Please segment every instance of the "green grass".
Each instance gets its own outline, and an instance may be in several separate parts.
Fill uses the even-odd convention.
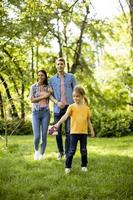
[[[81,172],[80,165],[80,160],[79,145],[73,161],[73,164],[71,174],[67,175],[64,174],[64,160],[60,161],[56,161],[56,147],[55,138],[51,136],[48,137],[47,149],[46,152],[45,159],[41,161],[33,161],[33,136],[12,136],[8,138],[8,148],[5,148],[5,141],[0,138],[0,200],[133,200],[133,136],[129,136],[120,138],[94,138],[88,139],[88,172],[86,173]]]

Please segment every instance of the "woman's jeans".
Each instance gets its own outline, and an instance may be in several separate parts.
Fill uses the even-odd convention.
[[[65,142],[65,154],[67,155],[69,149],[70,143],[70,118],[68,118],[65,122],[65,128],[64,126],[65,130],[65,137],[66,135]],[[63,141],[62,134],[62,125],[60,125],[60,127],[58,129],[58,135],[56,137],[57,146],[60,153],[63,155],[64,153]],[[65,113],[67,109],[68,106],[65,106],[64,108],[60,110],[60,113],[56,114],[58,113],[54,113],[54,123],[57,123]]]
[[[40,139],[41,137],[41,142],[42,140],[40,147],[40,153],[43,155],[45,151],[47,142],[47,133],[50,120],[50,112],[48,107],[44,107],[46,108],[41,108],[40,110],[36,110],[32,111],[32,125],[34,136],[34,147],[37,152],[39,148]]]
[[[87,167],[87,134],[70,134],[70,147],[66,160],[66,166],[64,167],[69,168],[71,168],[73,157],[76,151],[78,140],[80,141],[80,145],[81,161],[81,167]]]

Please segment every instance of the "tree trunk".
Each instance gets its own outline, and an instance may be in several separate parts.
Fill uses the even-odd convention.
[[[4,110],[3,101],[1,93],[1,90],[0,92],[0,115],[3,120],[4,118]]]
[[[73,58],[74,61],[71,68],[71,72],[74,73],[75,73],[77,68],[80,63],[79,61],[81,56],[81,52],[82,42],[83,34],[86,27],[87,22],[87,18],[90,11],[89,10],[89,6],[86,6],[86,16],[85,14],[84,19],[82,23],[81,30],[79,38],[77,42],[77,45],[74,56],[74,60]]]
[[[58,37],[59,51],[59,57],[63,57],[62,44],[61,38],[60,35],[60,29],[59,20],[59,16],[57,20],[58,33]]]
[[[31,67],[32,79],[32,83],[34,83],[34,48],[33,45],[31,49],[32,53],[31,63]]]
[[[38,67],[39,55],[39,47],[37,45],[36,50],[36,71],[38,71]]]
[[[11,106],[12,112],[12,117],[20,119],[19,118],[19,116],[15,106],[11,95],[7,84],[4,79],[2,75],[0,75],[0,78],[4,86],[8,99],[9,102]]]
[[[130,16],[131,20],[131,56],[133,60],[133,0],[129,0]]]
[[[14,60],[12,56],[4,47],[3,50],[5,54],[6,52],[6,54],[11,60],[14,64],[17,69],[18,70],[21,77],[22,85],[22,89],[21,93],[22,91],[21,96],[22,94],[21,99],[21,104],[20,102],[21,108],[21,119],[24,119],[25,117],[25,112],[24,107],[25,109],[24,104],[24,85],[23,76],[23,72],[21,68],[20,68],[18,64],[15,60],[15,58]],[[18,92],[17,86],[13,78],[12,77],[13,84],[14,82],[14,87],[16,91],[20,98],[19,90]],[[34,53],[34,49],[32,47],[33,52],[32,57],[32,61],[33,59]],[[14,110],[16,114],[17,112],[15,107],[15,111],[13,107],[12,106],[12,110]],[[34,78],[34,68],[32,71],[33,75],[33,80]],[[17,116],[19,119],[18,115],[19,114],[17,114],[16,118]],[[9,95],[10,97],[10,92]],[[8,94],[7,95],[8,97]]]
[[[22,87],[21,100],[21,118],[24,122],[25,120],[25,110],[24,97],[24,92],[25,90],[24,83],[22,83]]]

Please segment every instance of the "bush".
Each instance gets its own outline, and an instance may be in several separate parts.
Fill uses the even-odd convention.
[[[116,113],[108,112],[101,112],[103,113],[94,114],[93,119],[93,125],[97,136],[100,137],[111,137],[116,136],[118,137],[128,135],[132,132],[133,132],[133,124],[132,126],[133,120],[133,113],[124,113],[114,112]]]
[[[4,135],[5,133],[5,129],[7,126],[7,134],[9,135],[13,134],[14,135],[28,135],[32,134],[32,129],[31,122],[29,121],[24,122],[24,121],[19,122],[18,120],[9,120],[6,122],[6,126],[5,123],[5,122],[1,120],[0,123],[0,135]]]

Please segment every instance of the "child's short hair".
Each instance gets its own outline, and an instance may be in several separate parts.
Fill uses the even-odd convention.
[[[60,57],[56,59],[56,62],[59,61],[63,62],[65,65],[65,59],[62,57]]]

